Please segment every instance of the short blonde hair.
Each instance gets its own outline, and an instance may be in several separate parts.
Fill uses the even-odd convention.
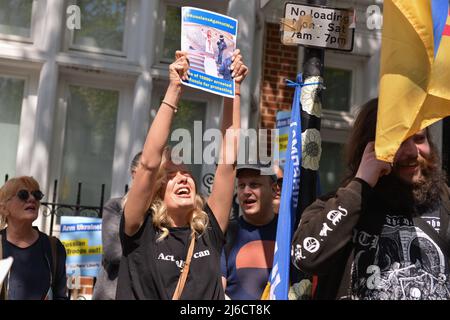
[[[31,191],[40,190],[39,184],[33,177],[29,176],[22,176],[14,178],[7,181],[0,189],[0,230],[5,228],[7,223],[7,217],[8,213],[5,209],[6,202],[16,195],[19,190],[23,188],[27,189]]]

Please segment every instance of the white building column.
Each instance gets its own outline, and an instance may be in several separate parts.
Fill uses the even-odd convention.
[[[36,122],[34,136],[34,146],[29,158],[32,158],[29,174],[36,178],[40,185],[42,190],[48,190],[49,183],[48,179],[52,168],[49,167],[54,124],[54,116],[56,109],[56,97],[58,82],[58,66],[56,62],[56,56],[60,49],[61,39],[63,32],[63,23],[64,1],[56,0],[46,0],[45,20],[41,20],[42,25],[41,28],[42,32],[34,44],[46,55],[46,60],[40,72],[37,96]],[[43,230],[46,230],[46,222],[44,217],[40,216],[37,221],[38,226]]]
[[[142,70],[142,71],[136,82],[133,95],[134,97],[132,108],[129,112],[132,112],[132,116],[130,136],[131,142],[128,147],[128,152],[126,168],[128,168],[131,161],[136,153],[142,150],[143,146],[149,126],[149,118],[152,95],[153,80],[150,74],[150,69],[154,62],[154,47],[156,46],[157,20],[155,15],[158,11],[159,1],[153,1],[141,0],[139,3],[138,33],[135,38],[138,42],[135,45],[136,51],[134,54]],[[118,175],[123,182],[130,178],[129,170]]]
[[[241,90],[241,128],[249,128],[251,112],[252,100],[252,84],[254,84],[254,79],[258,77],[257,70],[260,66],[254,64],[254,50],[262,52],[262,48],[253,47],[255,43],[256,21],[256,16],[260,8],[259,1],[255,0],[244,1],[236,0],[230,0],[228,8],[228,15],[238,20],[237,48],[239,48],[246,64],[250,71],[242,85]]]

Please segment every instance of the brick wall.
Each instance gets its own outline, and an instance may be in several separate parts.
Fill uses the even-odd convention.
[[[295,80],[297,72],[298,46],[286,46],[281,43],[281,37],[279,29],[279,24],[267,23],[266,28],[262,82],[261,103],[260,107],[261,113],[261,120],[260,127],[268,129],[275,128],[276,112],[280,110],[287,110],[291,108],[294,91],[294,88],[287,88],[285,84],[285,79]]]

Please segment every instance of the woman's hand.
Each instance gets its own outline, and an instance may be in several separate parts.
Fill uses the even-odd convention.
[[[232,76],[234,79],[236,83],[240,85],[245,78],[248,73],[248,66],[244,65],[242,56],[239,49],[236,49],[233,53],[232,59],[232,63],[230,67],[232,71]]]
[[[169,67],[169,77],[170,85],[173,86],[181,86],[181,80],[185,81],[188,80],[189,76],[188,74],[189,62],[187,57],[187,53],[182,51],[176,51],[175,55],[176,59]]]

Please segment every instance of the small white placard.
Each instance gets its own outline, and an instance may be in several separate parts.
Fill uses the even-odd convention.
[[[282,39],[282,43],[286,45],[302,45],[346,51],[352,51],[353,47],[355,24],[355,11],[352,9],[340,9],[296,4],[298,3],[286,3],[284,19],[281,20]]]
[[[0,262],[0,287],[6,277],[11,267],[13,262],[13,258],[11,257],[7,257],[9,258],[1,259]]]

